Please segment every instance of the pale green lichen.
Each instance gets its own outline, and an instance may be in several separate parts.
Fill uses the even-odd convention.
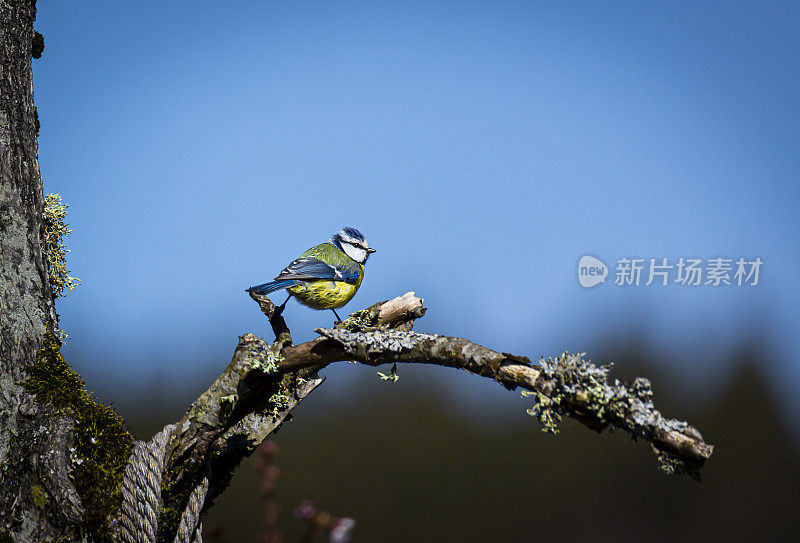
[[[282,386],[281,391],[271,395],[268,401],[272,408],[271,411],[272,416],[278,418],[282,413],[282,412],[289,408],[290,404],[290,399]]]
[[[323,336],[336,341],[350,354],[355,354],[363,350],[367,355],[388,352],[399,353],[405,350],[410,350],[417,346],[420,342],[438,339],[438,335],[390,329],[369,331],[352,331],[339,328],[331,329],[319,328],[315,331]]]
[[[679,471],[681,463],[677,460],[662,452],[658,452],[656,453],[659,464],[659,467],[662,472],[667,475],[671,475]]]
[[[616,379],[610,385],[607,376],[612,365],[598,366],[585,359],[585,353],[571,354],[565,352],[556,358],[541,359],[542,381],[535,392],[523,392],[523,396],[533,396],[536,404],[526,412],[536,417],[544,432],[558,433],[558,427],[563,415],[568,414],[584,419],[591,419],[600,429],[610,424],[628,431],[634,438],[647,437],[657,430],[664,432],[676,431],[683,433],[689,427],[686,422],[664,418],[652,402],[653,394],[650,382],[644,378],[636,378],[632,383],[623,383]],[[683,471],[682,462],[661,451],[656,451],[662,471],[668,473]]]
[[[248,369],[252,369],[259,370],[266,374],[277,373],[279,364],[282,362],[283,358],[280,354],[277,354],[267,347],[260,350],[261,356],[253,356],[248,360],[247,365]]]
[[[539,360],[543,375],[548,379],[549,386],[544,390],[529,392],[522,392],[524,396],[533,395],[536,402],[534,406],[526,411],[531,415],[535,416],[544,432],[556,434],[563,415],[570,406],[570,401],[578,393],[585,395],[587,407],[601,417],[609,400],[606,381],[609,366],[596,366],[583,359],[584,353],[573,355],[565,352],[559,357]]]
[[[65,288],[68,294],[80,284],[80,279],[69,275],[69,271],[66,267],[66,255],[69,251],[63,242],[64,238],[73,231],[65,221],[68,205],[63,203],[59,194],[49,194],[45,196],[44,209],[44,237],[42,245],[43,254],[48,271],[52,293],[57,298],[63,296]]]
[[[550,433],[556,435],[560,432],[558,426],[562,419],[561,413],[559,411],[558,406],[562,400],[559,394],[554,398],[549,397],[539,392],[522,391],[522,396],[535,396],[535,402],[534,406],[525,411],[530,415],[536,417],[541,427],[543,432]]]
[[[659,469],[666,475],[670,475],[685,474],[699,481],[701,480],[699,471],[688,466],[680,459],[673,456],[666,452],[657,450],[656,454],[659,465]]]
[[[374,312],[368,308],[366,309],[359,310],[349,315],[343,322],[339,324],[338,328],[356,332],[357,331],[363,331],[374,330],[377,325],[374,318]]]

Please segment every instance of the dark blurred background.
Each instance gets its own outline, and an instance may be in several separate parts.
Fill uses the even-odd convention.
[[[464,379],[480,379],[465,374],[412,366],[400,367],[400,379],[395,385],[379,380],[372,368],[349,366],[355,377],[354,390],[343,397],[327,382],[294,411],[295,418],[273,437],[279,448],[277,466],[281,470],[273,500],[281,507],[277,527],[288,541],[299,541],[307,526],[293,515],[293,509],[308,498],[320,509],[357,520],[352,541],[516,541],[546,537],[569,541],[791,541],[799,531],[800,519],[796,513],[800,454],[796,435],[761,370],[768,352],[753,342],[740,344],[731,372],[701,396],[687,392],[681,381],[658,368],[669,365],[669,359],[647,350],[647,345],[634,341],[599,351],[604,360],[617,360],[616,375],[622,378],[644,375],[654,376],[656,400],[666,414],[692,420],[717,450],[702,471],[702,481],[661,473],[647,443],[632,443],[624,432],[598,434],[572,421],[563,422],[559,436],[542,434],[534,420],[523,412],[531,403],[487,380],[467,396],[455,391]],[[254,541],[265,516],[258,492],[262,481],[252,459],[242,464],[230,488],[203,521],[210,541]],[[183,412],[185,405],[156,394],[130,408],[127,419],[141,435],[149,435]]]
[[[63,328],[72,335],[64,353],[102,399],[116,406],[140,438],[176,419],[228,363],[239,334],[270,335],[263,317],[243,289],[270,279],[300,252],[347,224],[358,227],[379,252],[370,259],[362,288],[345,312],[415,290],[431,308],[417,329],[462,336],[494,348],[535,358],[580,350],[599,363],[615,362],[615,376],[649,375],[664,414],[692,421],[717,448],[701,482],[661,475],[647,446],[566,422],[558,438],[542,434],[527,414],[530,400],[467,373],[403,366],[396,385],[379,380],[374,369],[342,364],[325,370],[328,381],[306,401],[277,436],[279,528],[293,542],[304,528],[291,511],[305,498],[333,514],[357,519],[352,541],[497,541],[555,537],[567,540],[782,540],[797,532],[800,352],[798,177],[800,173],[800,6],[794,2],[675,2],[661,5],[624,2],[354,2],[345,4],[253,2],[40,2],[36,29],[45,35],[45,55],[33,65],[40,130],[40,162],[47,192],[59,192],[70,207],[69,267],[84,284],[58,304]],[[762,259],[758,286],[643,286],[615,286],[614,267],[620,258]],[[229,541],[254,541],[259,523],[259,476],[249,461],[205,521]],[[308,340],[331,316],[290,304],[285,313],[297,341]],[[612,269],[606,283],[587,289],[578,284],[576,264],[584,254],[599,257]]]

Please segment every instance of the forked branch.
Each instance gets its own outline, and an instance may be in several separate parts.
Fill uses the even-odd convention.
[[[236,466],[287,419],[292,408],[322,383],[316,372],[336,361],[355,361],[372,366],[388,363],[421,363],[457,368],[494,380],[509,390],[519,388],[532,397],[529,413],[537,417],[544,431],[557,432],[560,418],[569,416],[597,431],[613,426],[650,443],[664,470],[684,472],[699,478],[699,470],[713,452],[713,446],[705,442],[699,432],[686,422],[666,418],[654,407],[649,380],[639,377],[630,384],[608,379],[609,366],[595,366],[581,354],[564,354],[534,363],[526,357],[495,351],[462,338],[412,331],[414,321],[426,313],[421,300],[412,292],[354,313],[334,328],[316,328],[319,338],[294,346],[289,329],[278,308],[264,295],[251,294],[269,320],[276,338],[272,344],[250,333],[241,337],[230,365],[175,425],[167,426],[163,456],[162,509],[159,521],[159,541],[187,541],[199,523],[198,512],[207,508],[228,483]]]

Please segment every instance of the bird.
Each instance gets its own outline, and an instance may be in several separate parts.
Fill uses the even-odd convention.
[[[363,234],[353,227],[343,227],[328,240],[307,250],[283,269],[273,281],[247,288],[246,292],[265,295],[285,288],[289,296],[278,309],[278,313],[282,312],[290,298],[294,296],[300,304],[318,310],[332,309],[338,323],[342,321],[335,309],[343,306],[351,300],[360,287],[364,274],[365,265],[370,255],[377,251],[370,247]]]

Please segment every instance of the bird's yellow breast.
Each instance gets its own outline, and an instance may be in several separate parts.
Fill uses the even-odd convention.
[[[315,309],[335,309],[343,306],[352,299],[359,288],[364,274],[364,266],[360,264],[360,273],[356,283],[352,284],[346,282],[325,280],[297,282],[299,283],[286,289],[289,292],[302,304]]]

